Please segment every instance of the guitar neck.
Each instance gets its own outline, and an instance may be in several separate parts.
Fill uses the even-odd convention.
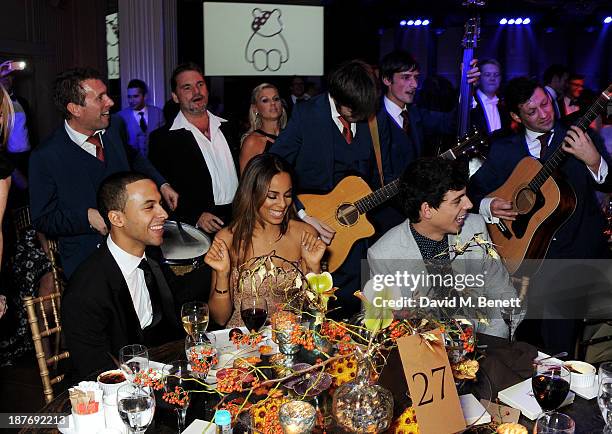
[[[459,97],[458,122],[458,135],[462,136],[468,133],[469,127],[469,120],[471,97],[471,86],[468,82],[467,71],[471,67],[469,66],[473,58],[473,48],[464,48],[463,61],[463,70],[461,78]]]
[[[400,179],[398,178],[357,201],[354,203],[360,214],[364,214],[370,210],[378,206],[398,194]]]
[[[539,190],[544,183],[551,175],[562,163],[565,159],[567,155],[565,151],[562,148],[565,143],[565,138],[560,146],[556,149],[543,166],[538,173],[529,184],[529,187],[533,190]],[[608,102],[609,98],[604,91],[598,98],[584,115],[574,124],[585,132],[591,123],[606,106]]]

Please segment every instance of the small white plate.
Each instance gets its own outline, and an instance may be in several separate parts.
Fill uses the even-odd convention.
[[[181,434],[214,434],[218,431],[216,430],[217,426],[212,422],[204,421],[199,419],[195,419]]]

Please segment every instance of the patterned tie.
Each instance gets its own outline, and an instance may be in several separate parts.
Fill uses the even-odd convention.
[[[407,135],[410,135],[410,124],[409,115],[406,109],[404,108],[401,112],[400,114],[403,120],[402,124],[402,128]]]
[[[347,121],[341,116],[338,117],[343,127],[342,134],[348,144],[351,144],[353,137],[353,135],[350,127],[350,123]]]
[[[153,311],[153,318],[151,323],[149,327],[155,326],[161,319],[161,313],[159,297],[159,288],[156,281],[151,268],[146,259],[147,258],[143,258],[138,266],[143,271],[146,285],[150,298]]]
[[[143,133],[146,133],[147,129],[147,125],[144,117],[144,113],[145,112],[141,111],[138,113],[140,117],[139,125]]]
[[[545,154],[546,151],[548,146],[549,140],[552,134],[552,130],[548,132],[543,134],[537,137],[541,144],[540,159],[542,159]]]
[[[102,162],[104,162],[105,161],[104,150],[101,142],[99,133],[96,133],[88,138],[87,141],[88,142],[92,144],[96,147],[96,158]]]

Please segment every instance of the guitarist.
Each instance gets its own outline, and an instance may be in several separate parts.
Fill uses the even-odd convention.
[[[327,193],[346,176],[356,174],[360,176],[374,188],[381,186],[369,128],[366,120],[375,113],[378,101],[376,79],[370,66],[358,60],[352,60],[341,65],[328,76],[329,92],[295,105],[290,121],[270,149],[270,153],[275,153],[286,159],[295,168],[296,180],[295,193],[310,192]],[[334,285],[341,289],[337,291],[338,305],[329,307],[341,307],[331,315],[343,319],[360,310],[360,302],[352,293],[360,289],[360,261],[366,257],[367,240],[361,240],[354,244],[344,264],[333,273]],[[316,227],[323,240],[328,244],[334,235],[330,227],[309,216],[302,210],[299,217]],[[392,180],[386,153],[382,152],[382,161],[385,183]],[[382,144],[388,140],[384,128],[379,128]]]
[[[573,189],[577,201],[575,211],[554,235],[545,259],[593,259],[608,258],[610,254],[604,236],[605,220],[595,196],[595,190],[608,190],[612,183],[608,174],[610,160],[599,139],[575,127],[568,130],[555,119],[555,113],[550,96],[539,83],[525,77],[517,77],[507,84],[506,99],[511,118],[522,127],[518,134],[498,139],[492,143],[487,161],[471,179],[468,192],[476,208],[488,221],[495,223],[497,219],[514,220],[517,214],[512,208],[511,203],[499,198],[485,198],[487,194],[499,188],[510,175],[521,159],[528,156],[539,159],[543,162],[566,140],[563,150],[569,155],[560,167],[561,174]],[[542,336],[546,349],[572,351],[576,330],[573,321],[549,321],[542,322]],[[558,300],[558,297],[549,297],[547,301]],[[546,273],[546,264],[541,272]]]

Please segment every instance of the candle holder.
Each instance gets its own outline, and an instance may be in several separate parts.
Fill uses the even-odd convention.
[[[279,421],[284,433],[285,434],[307,434],[311,432],[314,427],[316,416],[316,410],[312,405],[304,401],[291,401],[281,405],[279,412]]]

